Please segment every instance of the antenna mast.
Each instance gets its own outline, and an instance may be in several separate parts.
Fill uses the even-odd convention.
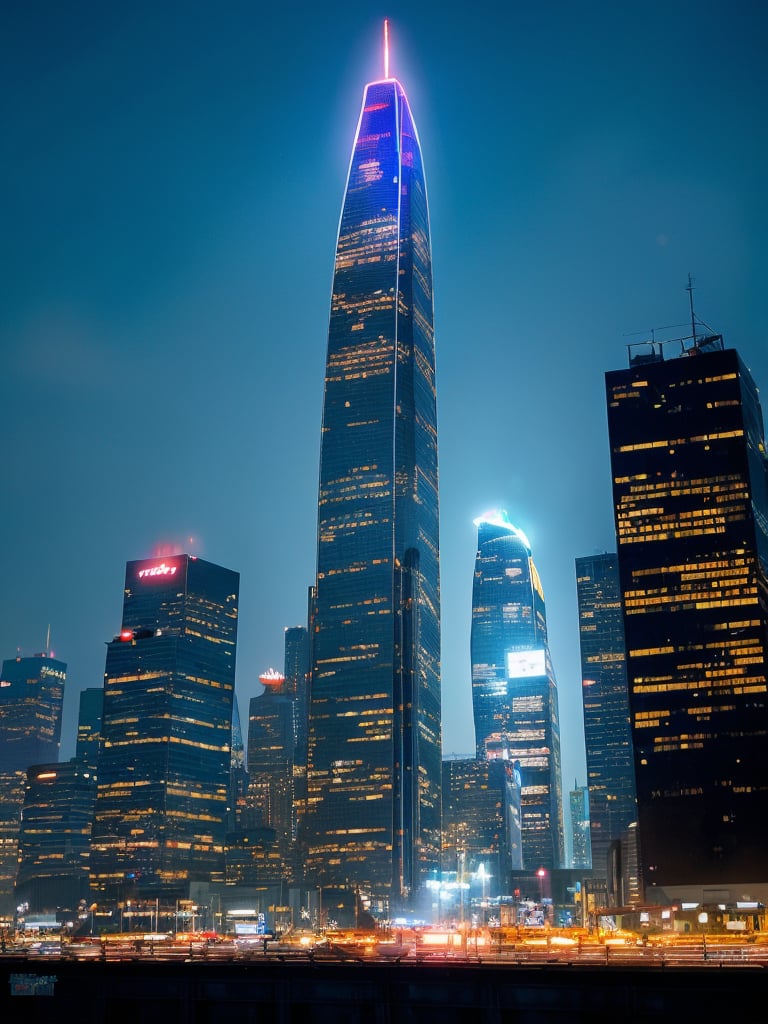
[[[693,344],[696,345],[696,320],[694,311],[692,278],[690,272],[688,274],[688,284],[686,290],[688,291],[689,295],[691,318]]]
[[[46,653],[50,653],[50,625],[49,623],[47,629],[45,649]]]
[[[384,76],[385,80],[389,80],[389,36],[388,19],[384,19]]]

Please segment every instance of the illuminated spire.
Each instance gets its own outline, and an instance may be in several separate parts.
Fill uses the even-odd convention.
[[[389,79],[389,38],[388,19],[384,19],[384,76],[385,80]]]

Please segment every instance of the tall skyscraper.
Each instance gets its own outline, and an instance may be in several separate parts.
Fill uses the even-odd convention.
[[[753,892],[768,881],[768,696],[768,473],[762,415],[755,383],[735,349],[725,349],[722,336],[697,333],[694,319],[693,337],[653,347],[647,355],[630,355],[630,368],[605,374],[613,490],[635,759],[641,875],[645,888],[697,887],[723,902]]]
[[[549,654],[544,593],[527,538],[500,509],[477,519],[478,535],[472,602],[471,653],[473,710],[478,758],[502,758],[519,763],[522,786],[521,795],[522,861],[526,870],[565,868],[565,858],[558,701],[556,679]]]
[[[610,877],[608,858],[612,842],[618,841],[637,815],[623,620],[619,580],[618,557],[615,553],[602,553],[575,559],[576,573],[585,747],[589,799],[589,842],[594,880],[602,879],[606,885],[602,891],[593,883],[593,890],[605,892],[606,905],[615,905],[615,895],[608,884]]]
[[[127,562],[121,632],[107,645],[101,751],[91,859],[91,883],[96,892],[118,899],[133,896],[188,898],[190,882],[224,880],[224,839],[227,822],[238,609],[239,574],[190,555]]]
[[[27,771],[32,765],[58,760],[67,665],[44,652],[32,656],[4,660],[0,680],[0,914],[9,913],[15,905],[14,888],[18,865],[18,841],[21,811],[24,798]]]
[[[419,140],[404,89],[385,69],[385,79],[366,85],[351,158],[338,235],[329,327],[320,455],[317,570],[313,633],[307,815],[305,825],[307,875],[319,884],[346,883],[381,898],[381,904],[408,904],[439,866],[441,818],[440,599],[438,555],[438,472],[431,249],[426,187]]]

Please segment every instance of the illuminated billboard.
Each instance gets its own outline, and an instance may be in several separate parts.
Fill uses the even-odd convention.
[[[178,569],[178,565],[173,563],[168,563],[163,561],[148,566],[145,562],[139,563],[143,566],[138,570],[137,575],[139,579],[152,579],[170,577],[174,576]]]
[[[526,651],[507,652],[507,679],[544,676],[546,672],[545,661],[545,652],[544,648]]]

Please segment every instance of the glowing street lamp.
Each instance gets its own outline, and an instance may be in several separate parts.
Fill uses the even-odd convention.
[[[538,877],[539,881],[539,888],[540,902],[544,903],[543,902],[544,896],[544,880],[546,876],[546,870],[543,868],[539,868],[536,873]]]

